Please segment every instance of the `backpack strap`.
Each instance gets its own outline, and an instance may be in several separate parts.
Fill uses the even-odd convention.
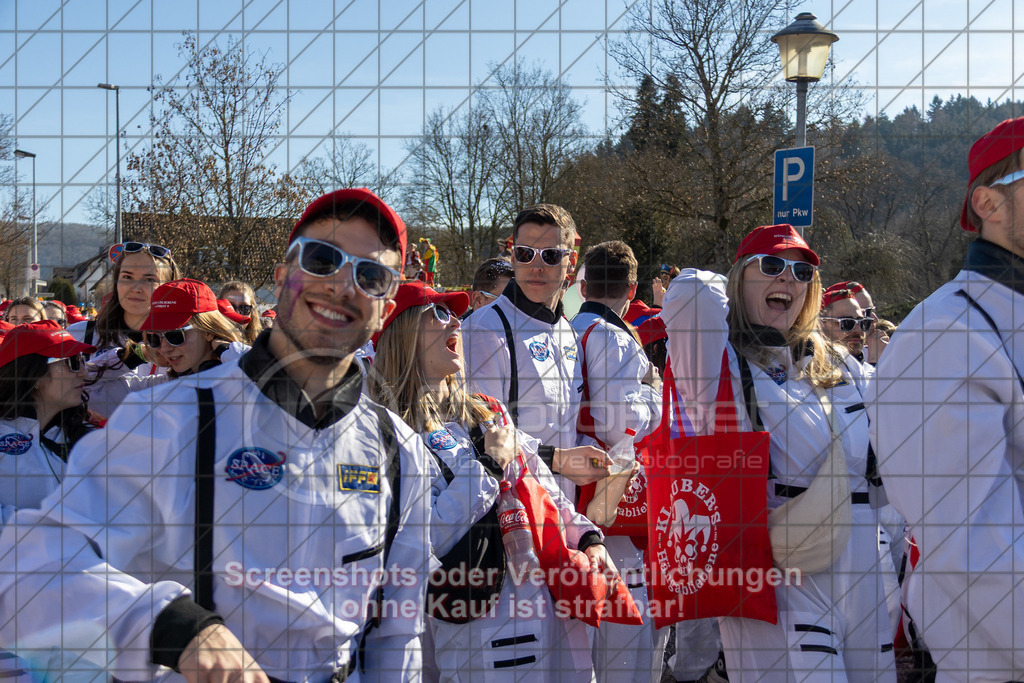
[[[498,316],[503,326],[510,358],[509,396],[506,404],[512,419],[513,423],[518,424],[518,396],[519,392],[518,381],[518,371],[515,345],[515,341],[510,324],[506,316],[499,306],[496,305],[492,307]]]
[[[85,344],[92,345],[92,341],[95,335],[96,322],[93,318],[93,320],[88,320],[86,326],[83,340]]]
[[[994,320],[982,306],[964,290],[960,289],[955,294],[965,299],[971,307],[977,311],[986,321],[998,338],[1004,351],[1008,357],[1020,384],[1023,392],[1024,390],[1024,381],[1013,362],[1013,360],[1006,348],[1005,343]]]
[[[742,354],[737,353],[741,377],[743,393],[747,411],[750,418],[753,431],[765,431],[760,415],[756,399],[754,384],[748,360]]]
[[[605,449],[605,444],[597,437],[593,417],[590,411],[590,404],[591,400],[589,386],[586,347],[587,341],[591,333],[600,321],[599,320],[592,323],[584,333],[580,341],[582,383],[582,394],[577,423],[577,431],[593,438]]]
[[[213,599],[213,523],[214,501],[214,467],[216,444],[216,419],[214,398],[211,388],[196,388],[198,403],[198,425],[196,445],[196,468],[195,472],[196,490],[195,498],[194,551],[194,601],[207,610],[216,611]]]

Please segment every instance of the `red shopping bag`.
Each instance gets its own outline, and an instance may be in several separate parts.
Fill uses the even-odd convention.
[[[767,482],[769,458],[769,432],[737,432],[737,420],[727,355],[724,351],[717,398],[714,435],[696,436],[686,435],[670,367],[665,370],[662,423],[651,437],[648,458],[645,463],[648,478],[649,542],[646,558],[651,599],[650,610],[657,629],[684,620],[723,616],[746,617],[777,623],[777,609],[774,586],[782,582],[782,573],[774,568],[767,524]]]
[[[647,541],[647,512],[646,475],[642,470],[631,481],[617,507],[615,522],[609,527],[600,526],[603,533],[608,536],[630,536],[638,547],[643,548]],[[592,437],[605,449],[613,444],[606,444],[597,437],[593,418],[590,412],[590,397],[586,356],[586,344],[589,336],[597,323],[593,323],[585,332],[580,343],[582,361],[581,368],[583,376],[583,395],[577,423],[577,432]],[[595,494],[596,483],[580,487],[577,508],[584,515]],[[641,463],[644,457],[643,447],[647,439],[637,444],[637,456]]]
[[[554,598],[556,614],[577,618],[596,628],[601,621],[640,625],[643,619],[623,581],[617,581],[614,590],[609,592],[608,581],[604,574],[592,570],[590,561],[585,553],[568,548],[560,513],[547,491],[527,468],[524,460],[520,459],[522,471],[516,482],[515,491],[526,510],[533,536],[534,546],[549,590]]]

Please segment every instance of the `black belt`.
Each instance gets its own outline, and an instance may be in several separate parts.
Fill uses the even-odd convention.
[[[335,670],[329,680],[328,678],[329,683],[344,683],[348,678],[356,669],[356,661],[354,657],[348,662],[346,667]],[[268,678],[271,683],[289,683],[288,681],[267,675]]]
[[[787,498],[794,498],[808,489],[805,487],[775,483],[775,495]],[[852,504],[870,504],[869,492],[851,492],[851,500]]]

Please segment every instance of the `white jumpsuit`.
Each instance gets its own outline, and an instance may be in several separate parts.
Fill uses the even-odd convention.
[[[20,510],[0,535],[0,610],[11,617],[0,621],[0,646],[28,653],[56,642],[91,659],[122,680],[143,680],[168,671],[151,663],[150,639],[157,616],[193,583],[196,436],[198,427],[196,387],[212,387],[216,406],[213,599],[226,624],[269,675],[285,680],[322,682],[353,660],[368,620],[368,606],[382,580],[382,551],[391,493],[377,412],[362,393],[332,424],[313,429],[264,394],[236,361],[127,397],[104,428],[83,438],[74,450],[61,488],[44,500],[40,511]],[[392,415],[401,463],[399,527],[388,557],[389,580],[384,585],[384,619],[367,640],[365,663],[349,680],[397,681],[417,679],[429,550],[430,485],[438,473],[415,433]]]
[[[430,619],[435,657],[441,680],[447,683],[513,683],[520,680],[534,683],[589,682],[592,676],[587,630],[583,622],[557,617],[549,589],[526,582],[518,585],[507,571],[498,603],[490,614],[464,624],[451,623],[438,619]],[[458,423],[447,423],[442,434],[439,430],[423,436],[456,476],[448,487],[450,507],[462,498],[466,505],[466,518],[479,518],[496,502],[499,484],[476,460],[469,433]],[[530,471],[536,474],[560,510],[569,547],[576,548],[583,534],[598,531],[562,494],[549,470],[535,454],[537,441],[520,432],[520,440]],[[458,536],[435,528],[439,517],[435,515],[430,531],[436,554],[441,555],[464,534],[469,526],[462,526]]]
[[[964,270],[918,305],[902,323],[878,363],[876,383],[868,404],[879,464],[891,504],[907,518],[908,533],[918,545],[920,560],[905,582],[906,604],[936,663],[939,682],[1024,680],[1024,450],[1024,396],[1017,374],[1024,372],[1024,294],[976,272]],[[999,336],[982,315],[955,292],[965,290],[998,325]],[[970,259],[982,243],[971,244]]]
[[[802,577],[802,585],[781,585],[777,589],[778,625],[750,619],[727,617],[719,619],[730,681],[779,682],[896,681],[891,629],[885,603],[883,571],[893,571],[890,563],[881,564],[877,542],[878,513],[868,504],[852,505],[853,523],[847,549],[828,571]],[[740,367],[734,350],[728,342],[726,279],[711,272],[687,269],[673,280],[666,295],[662,315],[667,327],[669,355],[677,389],[698,435],[713,431],[715,406],[723,349],[727,349],[741,428],[751,429],[743,399]],[[750,363],[760,416],[770,434],[770,464],[777,479],[768,483],[768,508],[780,506],[786,500],[776,494],[776,484],[807,487],[828,453],[831,435],[827,418],[809,381],[792,379],[803,360],[795,364],[788,347],[774,349],[775,364],[766,371]],[[862,495],[868,491],[867,472],[868,427],[862,399],[864,377],[844,372],[844,383],[828,391],[842,430],[842,443],[850,473],[850,489]],[[849,363],[851,373],[856,373],[860,364]]]
[[[650,386],[642,382],[648,371],[650,364],[641,346],[623,326],[623,321],[606,306],[586,301],[571,323],[580,340],[579,353],[585,354],[591,414],[597,438],[610,447],[623,439],[626,428],[633,428],[638,441],[658,426],[661,412],[661,396]],[[660,680],[663,649],[655,646],[657,640],[652,619],[639,626],[603,622],[595,633],[592,651],[597,683],[647,683],[656,671],[656,680]],[[644,610],[647,602],[647,591],[644,577],[643,554],[628,536],[610,535],[605,538],[606,548],[617,566],[639,609]]]

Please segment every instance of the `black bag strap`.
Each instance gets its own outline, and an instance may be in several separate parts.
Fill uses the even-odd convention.
[[[760,417],[756,399],[754,384],[748,360],[742,354],[737,353],[740,370],[742,386],[746,407],[752,426],[753,431],[765,431],[763,423]]]
[[[1024,378],[1022,378],[1005,346],[1005,343],[994,320],[982,306],[964,290],[962,289],[955,293],[964,298],[970,306],[979,312],[996,335],[1004,351],[1008,357],[1023,391],[1024,391]]]
[[[518,371],[514,337],[512,331],[511,326],[506,316],[499,306],[495,305],[492,308],[498,316],[503,326],[510,357],[509,395],[506,404],[512,419],[513,424],[519,424],[518,413],[518,396],[519,392],[518,381]]]
[[[198,425],[196,445],[196,468],[194,567],[194,601],[207,610],[216,611],[213,599],[213,523],[214,501],[214,466],[216,446],[216,418],[213,391],[209,388],[196,388],[198,403]]]
[[[95,320],[88,320],[86,324],[83,340],[85,344],[92,345],[92,341],[95,334],[96,322]]]
[[[390,549],[398,530],[401,509],[400,500],[401,493],[400,489],[401,473],[400,455],[393,423],[385,408],[377,404],[373,404],[378,417],[385,454],[385,462],[386,474],[391,490],[391,499],[388,512],[384,551],[384,563],[386,568]]]

